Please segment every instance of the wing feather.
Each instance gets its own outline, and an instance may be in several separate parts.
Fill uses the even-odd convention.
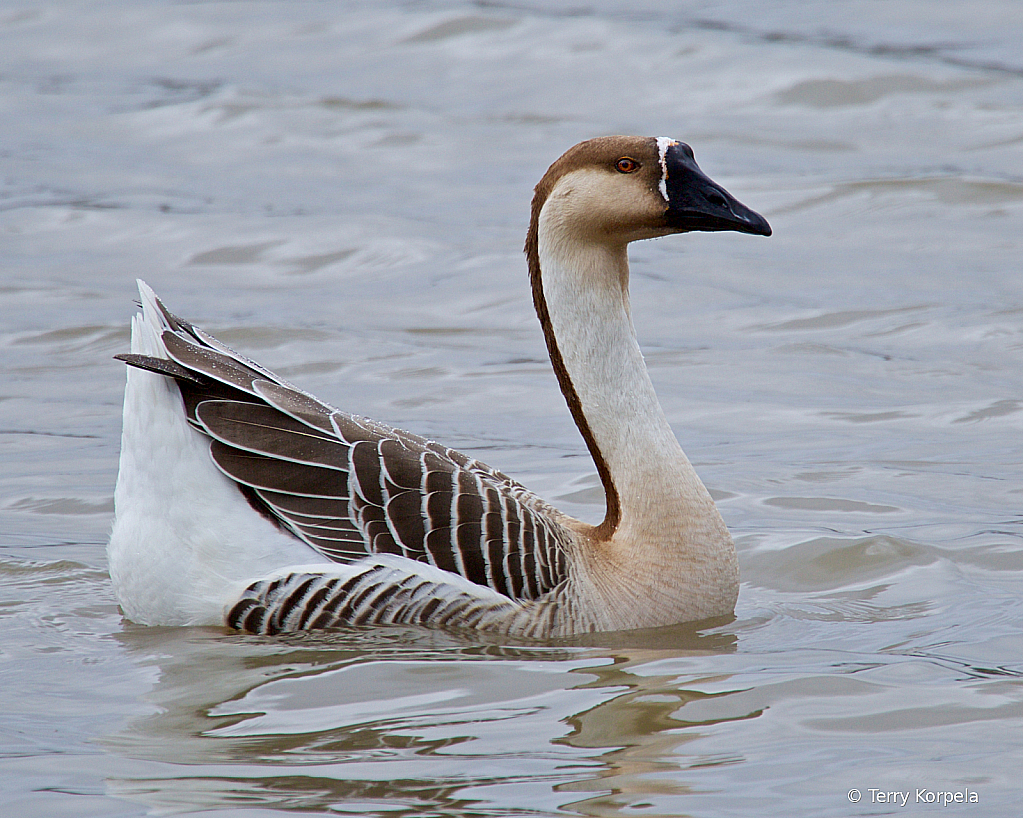
[[[336,563],[356,562],[376,554],[391,554],[431,565],[515,600],[536,600],[566,578],[566,552],[572,536],[548,506],[510,478],[455,450],[375,421],[344,413],[297,389],[199,329],[173,316],[157,301],[165,323],[161,337],[170,360],[130,355],[127,362],[176,380],[191,423],[210,439],[210,455],[219,469],[238,484],[252,505]],[[424,617],[430,602],[417,596],[427,586],[408,578],[408,588],[373,591],[339,582],[329,586],[299,584],[282,600],[276,588],[262,587],[260,593],[275,597],[273,621],[249,628],[259,617],[250,600],[238,603],[236,620],[249,630],[284,629],[300,606],[302,624],[348,621],[353,616],[376,622],[380,611],[397,618],[401,609]],[[476,615],[457,605],[459,619]]]
[[[335,438],[306,426],[268,405],[224,400],[206,400],[196,406],[196,418],[210,437],[236,449],[267,455],[294,463],[328,467],[347,471],[348,463],[347,447]]]
[[[232,447],[214,438],[209,446],[215,464],[227,475],[237,482],[255,489],[279,490],[285,486],[288,493],[310,497],[348,499],[346,473],[335,469],[294,462]]]

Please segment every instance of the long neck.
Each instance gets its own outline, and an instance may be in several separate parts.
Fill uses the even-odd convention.
[[[626,245],[572,240],[557,219],[545,218],[546,211],[539,213],[534,250],[534,298],[562,390],[593,457],[605,489],[607,504],[606,520],[594,530],[599,539],[609,539],[625,523],[634,532],[667,524],[683,526],[687,518],[705,513],[712,502],[677,441],[658,402],[637,341],[631,317],[628,284],[629,274]]]

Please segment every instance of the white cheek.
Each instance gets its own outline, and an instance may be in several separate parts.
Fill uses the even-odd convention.
[[[666,203],[669,202],[666,183],[668,174],[666,162],[666,153],[669,147],[679,144],[678,141],[667,137],[658,137],[656,140],[659,152],[659,159],[662,171],[659,186],[660,191]]]

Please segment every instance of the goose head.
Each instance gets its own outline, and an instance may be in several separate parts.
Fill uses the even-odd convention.
[[[772,231],[765,218],[744,205],[700,170],[690,146],[674,139],[621,136],[608,136],[585,141],[571,148],[550,167],[537,186],[533,202],[531,235],[537,232],[541,214],[563,235],[577,241],[624,245],[631,241],[690,231],[733,231],[768,236]]]

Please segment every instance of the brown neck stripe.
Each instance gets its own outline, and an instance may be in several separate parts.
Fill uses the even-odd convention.
[[[561,173],[553,173],[557,163],[548,172],[537,186],[532,204],[531,217],[524,250],[527,258],[534,306],[543,331],[552,365],[570,412],[582,435],[596,467],[605,492],[606,508],[605,518],[594,530],[594,536],[601,541],[610,539],[619,526],[621,518],[620,499],[608,465],[599,448],[584,412],[581,401],[567,369],[556,339],[544,293],[539,254],[539,218],[542,208]]]

